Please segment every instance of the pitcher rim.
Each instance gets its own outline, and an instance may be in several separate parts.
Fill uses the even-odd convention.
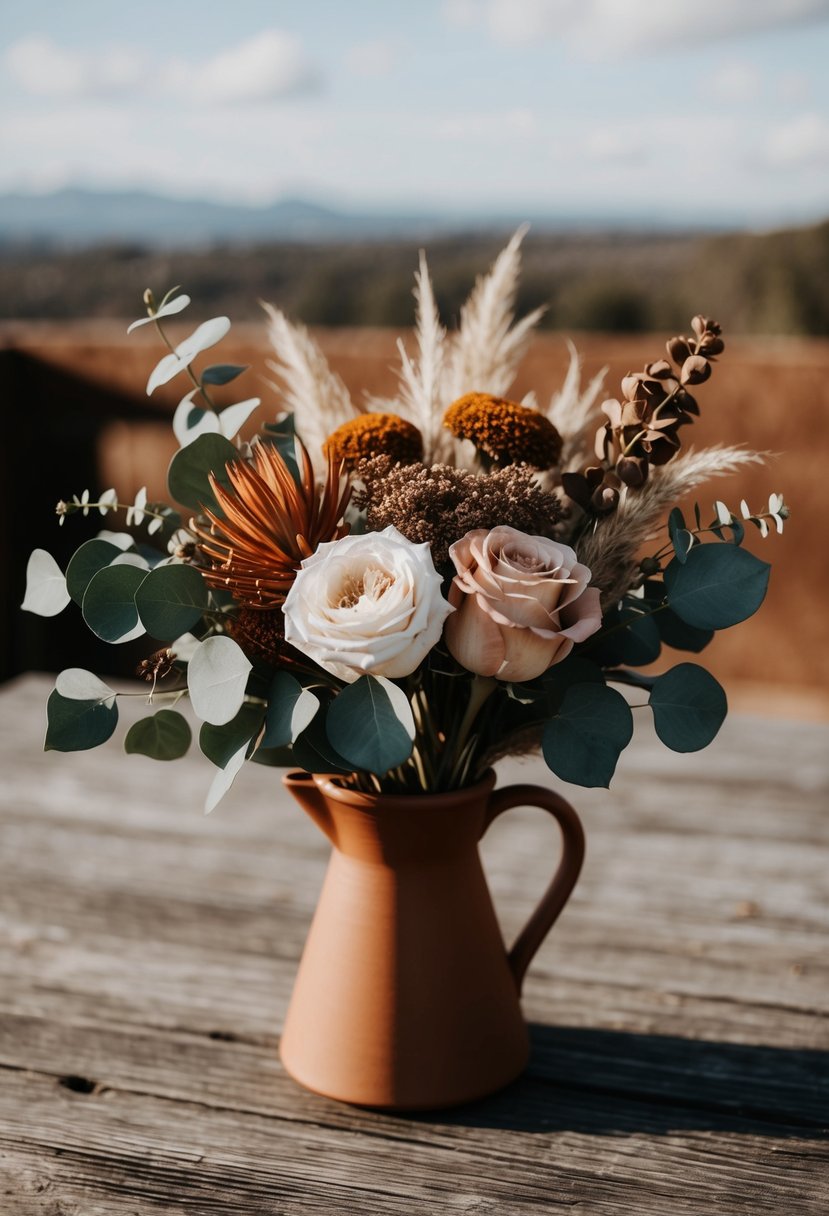
[[[411,807],[417,804],[424,805],[438,809],[478,800],[491,794],[496,784],[496,772],[491,767],[475,785],[437,793],[420,792],[406,793],[372,793],[347,787],[338,783],[342,778],[337,774],[312,774],[304,770],[292,770],[282,776],[282,783],[289,789],[295,785],[313,782],[325,796],[357,809],[370,810],[381,806],[390,809]]]

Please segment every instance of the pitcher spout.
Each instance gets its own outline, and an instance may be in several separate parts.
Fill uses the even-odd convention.
[[[332,843],[336,844],[336,833],[333,818],[328,802],[319,788],[312,775],[303,771],[295,771],[282,776],[283,784],[291,793],[312,820],[328,838]]]

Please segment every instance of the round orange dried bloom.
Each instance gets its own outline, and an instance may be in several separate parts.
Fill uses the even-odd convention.
[[[344,423],[329,436],[324,446],[324,451],[343,463],[351,471],[361,460],[380,455],[389,455],[396,463],[411,464],[419,462],[423,455],[423,443],[421,433],[413,424],[394,414],[378,412],[362,414]]]
[[[545,469],[555,465],[561,453],[562,439],[558,431],[549,420],[537,411],[506,399],[479,392],[473,392],[460,397],[448,407],[444,416],[444,424],[457,438],[469,440],[494,463],[501,466],[524,462],[534,468]]]

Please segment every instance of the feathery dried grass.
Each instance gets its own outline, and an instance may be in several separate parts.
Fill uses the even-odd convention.
[[[418,428],[423,438],[425,464],[432,464],[445,459],[451,451],[451,438],[442,426],[442,412],[445,404],[442,389],[445,362],[446,332],[440,322],[425,254],[421,251],[415,279],[417,360],[410,359],[401,338],[397,343],[402,365],[399,374],[401,389],[398,407],[400,414]]]
[[[276,358],[266,364],[279,377],[282,396],[287,410],[294,413],[296,428],[308,450],[317,473],[323,475],[327,466],[322,447],[328,435],[339,426],[361,412],[352,401],[347,388],[339,376],[332,372],[324,355],[305,327],[291,322],[282,311],[267,303],[262,304],[269,318],[267,330]]]
[[[602,519],[578,544],[579,560],[592,569],[592,584],[601,588],[603,607],[618,601],[634,582],[641,546],[655,535],[667,509],[706,480],[727,475],[748,464],[762,463],[765,455],[744,448],[720,445],[696,452],[692,450],[663,466],[652,469],[650,477],[642,488],[623,496],[615,513]]]
[[[560,461],[561,468],[565,470],[579,468],[593,458],[593,435],[587,432],[597,413],[596,402],[603,389],[608,367],[602,368],[583,389],[581,382],[582,360],[574,344],[567,340],[570,358],[567,374],[561,389],[552,396],[546,411],[547,416],[562,437],[563,445]]]
[[[517,367],[528,345],[532,330],[544,312],[540,307],[515,323],[514,308],[521,263],[520,248],[528,226],[519,228],[496,260],[488,274],[479,278],[462,310],[459,330],[450,341],[444,400],[445,405],[468,391],[485,391],[497,396],[505,395],[514,379]]]

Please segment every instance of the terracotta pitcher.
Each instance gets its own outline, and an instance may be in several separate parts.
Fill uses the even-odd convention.
[[[577,814],[560,796],[538,786],[516,785],[494,792],[494,773],[474,787],[437,795],[368,795],[329,779],[295,772],[284,783],[333,844],[332,855],[295,984],[281,1042],[281,1057],[286,1070],[307,1088],[348,1103],[399,1109],[426,1109],[463,1103],[502,1087],[523,1071],[529,1055],[528,1037],[520,1006],[521,984],[529,962],[565,904],[578,877],[584,853],[584,836]],[[478,842],[491,822],[504,811],[517,806],[537,806],[553,814],[561,828],[564,849],[552,882],[510,952],[506,951],[479,859]]]

